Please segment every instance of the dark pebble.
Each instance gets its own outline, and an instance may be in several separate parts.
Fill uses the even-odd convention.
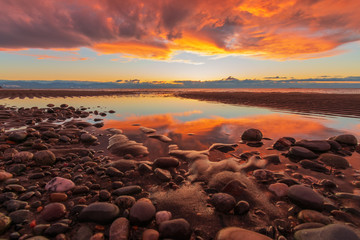
[[[181,219],[175,219],[163,222],[159,225],[159,229],[160,237],[164,239],[186,240],[190,239],[191,232],[191,228],[189,223],[184,219],[180,218]]]

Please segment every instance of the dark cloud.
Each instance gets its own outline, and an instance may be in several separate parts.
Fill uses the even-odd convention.
[[[360,1],[356,0],[339,1],[331,0],[275,0],[271,1],[255,0],[206,0],[95,0],[91,1],[81,0],[74,1],[70,0],[55,1],[39,0],[1,0],[0,5],[0,48],[62,48],[89,47],[103,53],[120,53],[135,57],[168,59],[174,51],[187,50],[209,54],[245,53],[274,58],[301,57],[307,58],[314,54],[328,51],[346,43],[360,40],[359,26],[360,16],[355,9],[360,9]],[[146,55],[133,48],[145,49]]]

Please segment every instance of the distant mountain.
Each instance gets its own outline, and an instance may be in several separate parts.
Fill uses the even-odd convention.
[[[231,77],[219,80],[211,81],[203,81],[185,80],[168,82],[158,81],[142,81],[138,79],[128,80],[117,80],[113,82],[80,81],[60,80],[45,81],[41,80],[0,80],[0,86],[4,89],[159,89],[182,88],[195,88],[199,89],[216,88],[360,88],[360,77],[335,78],[320,78],[298,79],[284,79],[284,77],[265,78],[270,80],[265,80],[247,79],[241,80]]]

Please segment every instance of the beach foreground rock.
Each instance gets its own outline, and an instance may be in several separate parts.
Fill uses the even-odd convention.
[[[86,207],[80,212],[79,216],[79,220],[82,221],[86,221],[93,222],[101,224],[105,224],[110,223],[119,215],[119,208],[115,205],[110,203],[102,202],[95,202],[97,203],[93,203]]]
[[[224,229],[223,229],[218,232],[215,238],[215,240],[270,240],[272,239],[264,235],[251,231],[242,228],[234,227],[229,227]]]
[[[354,231],[344,225],[340,224],[333,224],[320,228],[310,229],[306,229],[298,231],[294,234],[295,239],[298,240],[337,240],[341,239],[352,240],[359,240],[360,238],[356,235]]]
[[[303,185],[294,185],[288,188],[288,196],[293,202],[301,207],[306,208],[320,210],[322,209],[324,201],[324,198],[319,194],[315,192],[310,188]]]

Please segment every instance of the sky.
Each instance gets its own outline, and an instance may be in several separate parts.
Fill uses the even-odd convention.
[[[172,0],[25,0],[0,0],[0,79],[17,80],[56,80],[113,81],[121,79],[139,79],[145,81],[200,80],[216,80],[231,76],[241,79],[268,79],[273,77],[300,78],[339,77],[360,76],[360,7],[360,0]]]

